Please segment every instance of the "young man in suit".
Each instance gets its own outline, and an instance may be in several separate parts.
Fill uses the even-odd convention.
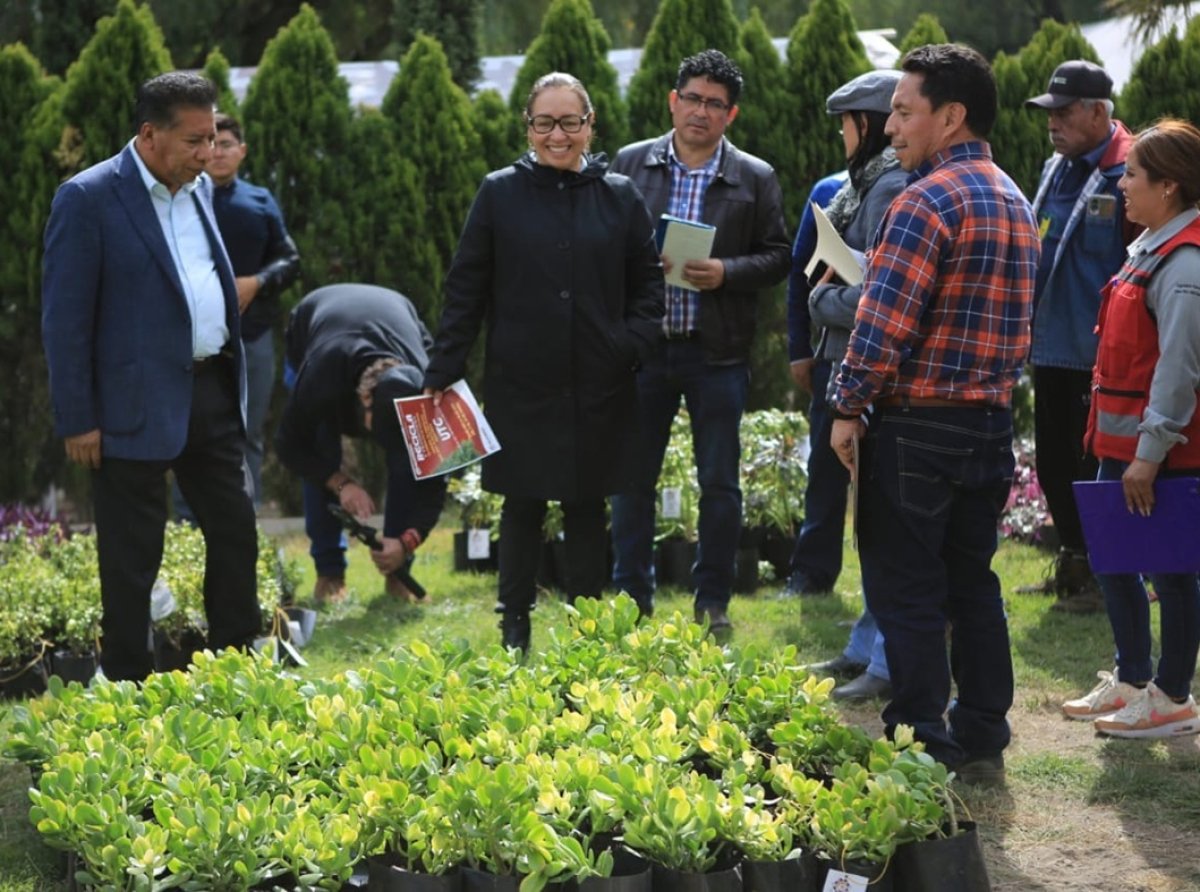
[[[213,214],[211,181],[203,174],[214,142],[215,87],[203,77],[174,71],[146,81],[137,92],[137,134],[119,153],[65,182],[56,194],[45,235],[43,282],[43,334],[57,434],[63,437],[68,458],[91,470],[103,610],[101,667],[107,679],[144,679],[153,667],[147,648],[151,588],[159,572],[167,514],[166,471],[173,469],[207,543],[204,595],[211,647],[248,646],[262,629],[256,594],[257,542],[253,507],[244,473],[246,382],[235,281]]]

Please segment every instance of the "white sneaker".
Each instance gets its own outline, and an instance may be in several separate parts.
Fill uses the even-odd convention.
[[[1117,712],[1138,697],[1143,692],[1132,685],[1118,681],[1115,668],[1112,672],[1100,671],[1096,673],[1100,681],[1089,693],[1078,699],[1069,700],[1062,704],[1062,711],[1066,717],[1077,720],[1088,721]]]
[[[1097,731],[1107,735],[1125,738],[1159,738],[1188,735],[1200,733],[1200,713],[1191,694],[1183,704],[1177,703],[1150,682],[1138,697],[1113,715],[1096,719],[1094,725]]]

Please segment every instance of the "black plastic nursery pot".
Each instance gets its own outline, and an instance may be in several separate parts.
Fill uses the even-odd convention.
[[[894,885],[895,892],[990,892],[991,886],[974,822],[960,822],[958,835],[909,843],[898,847],[893,861]]]
[[[498,875],[470,868],[464,867],[462,871],[462,891],[467,892],[518,892],[522,877]]]
[[[463,529],[453,534],[454,570],[458,572],[484,572],[497,570],[498,564],[497,555],[498,543],[492,541],[489,546],[489,556],[485,558],[468,558],[468,532]]]
[[[42,656],[30,656],[26,659],[9,664],[0,665],[0,699],[17,699],[39,696],[47,691],[48,671],[47,660]]]
[[[67,649],[56,649],[51,656],[51,674],[59,677],[65,682],[77,681],[85,685],[95,676],[97,663],[97,657],[95,651],[84,654],[76,654]]]
[[[747,860],[742,863],[743,883],[743,892],[821,892],[817,881],[820,873],[817,859],[814,854],[806,853],[800,857],[781,861],[761,861]]]
[[[619,848],[614,851],[614,863],[611,877],[591,877],[574,884],[568,884],[568,888],[576,889],[580,892],[653,892],[653,867],[649,862],[627,849]]]
[[[794,536],[789,535],[780,530],[771,528],[764,533],[760,541],[759,551],[762,559],[769,562],[772,566],[776,579],[783,581],[787,579],[790,574],[791,560],[795,545]]]
[[[205,645],[205,638],[200,632],[192,630],[185,631],[180,637],[178,643],[156,628],[153,633],[154,649],[154,664],[156,672],[166,672],[176,670],[186,671],[191,663],[195,653],[203,649]]]
[[[459,869],[453,869],[443,874],[431,874],[412,871],[400,866],[398,857],[391,855],[376,855],[367,858],[369,892],[459,892],[462,888],[462,878]]]
[[[653,892],[743,892],[743,878],[740,865],[727,869],[701,873],[674,870],[655,864],[653,870]]]
[[[656,581],[659,585],[691,588],[693,583],[692,576],[692,569],[696,559],[697,543],[684,539],[667,538],[658,542],[657,547]]]
[[[757,547],[739,547],[735,554],[735,571],[733,583],[733,592],[740,594],[752,594],[757,588],[759,583],[758,568],[759,555]]]
[[[818,891],[824,889],[829,872],[835,870],[851,875],[866,878],[871,892],[895,892],[894,880],[895,872],[890,861],[884,864],[854,860],[847,860],[839,863],[828,861],[819,861]]]

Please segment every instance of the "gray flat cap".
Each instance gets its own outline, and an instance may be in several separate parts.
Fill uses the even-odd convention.
[[[902,72],[894,69],[877,69],[865,73],[856,77],[837,89],[826,99],[826,110],[829,115],[855,111],[870,111],[891,114],[891,99]]]

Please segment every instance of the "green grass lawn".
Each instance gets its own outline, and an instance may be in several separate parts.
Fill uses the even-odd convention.
[[[995,890],[1138,889],[1173,892],[1200,889],[1200,869],[1194,854],[1200,844],[1200,753],[1196,738],[1151,743],[1097,739],[1087,725],[1061,719],[1058,704],[1091,688],[1097,669],[1111,668],[1112,641],[1104,616],[1068,616],[1049,611],[1051,601],[1043,596],[1011,594],[1016,586],[1040,580],[1049,557],[1031,547],[1005,542],[996,561],[1009,609],[1018,696],[1011,715],[1015,738],[1008,755],[1009,781],[1006,790],[964,793],[966,804],[979,822]],[[433,603],[424,607],[405,606],[389,599],[362,546],[351,545],[350,601],[322,610],[314,638],[303,652],[310,665],[299,672],[317,677],[368,664],[411,641],[457,639],[478,648],[498,642],[494,574],[455,574],[451,566],[451,531],[439,529],[420,553],[414,573],[432,593]],[[796,646],[805,661],[823,660],[839,652],[860,606],[858,558],[849,547],[836,596],[781,600],[774,597],[777,584],[766,583],[754,596],[736,596],[730,611],[736,627],[733,645]],[[15,766],[0,766],[0,892],[64,889],[61,855],[42,846],[28,822],[27,773]],[[548,626],[565,621],[563,605],[548,594],[533,615],[533,650]],[[678,590],[659,595],[656,613],[661,619],[677,610],[690,614],[690,597]],[[305,562],[302,604],[311,592],[313,576],[302,537],[284,539],[287,552]],[[878,702],[845,709],[845,719],[879,731]],[[9,706],[0,706],[0,736]]]

